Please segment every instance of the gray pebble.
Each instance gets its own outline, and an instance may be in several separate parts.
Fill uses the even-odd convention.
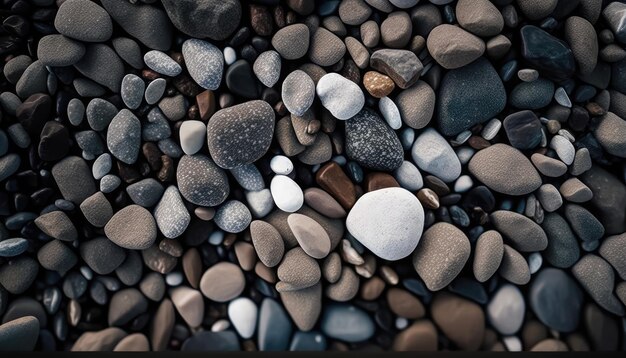
[[[187,113],[188,104],[184,96],[179,94],[175,96],[162,98],[159,102],[158,107],[167,118],[172,121],[177,121],[183,118]]]
[[[253,65],[253,71],[259,80],[267,87],[273,87],[278,81],[280,77],[281,69],[281,60],[280,55],[278,52],[271,50],[262,53],[258,56]]]
[[[147,104],[152,105],[158,102],[162,97],[165,92],[166,87],[167,83],[165,79],[161,78],[158,78],[149,83],[145,91],[145,99]]]
[[[122,109],[112,120],[107,131],[107,146],[112,155],[121,161],[127,164],[133,164],[137,159],[139,153],[141,142],[141,123],[133,113],[126,109]]]
[[[153,216],[143,207],[136,205],[130,205],[117,212],[105,226],[104,231],[108,238],[117,245],[123,248],[134,250],[143,250],[149,248],[153,244],[156,239],[157,233],[157,228]],[[136,227],[141,227],[143,230],[135,230]]]
[[[144,94],[145,84],[141,78],[133,74],[127,74],[123,79],[120,93],[123,101],[128,108],[133,109],[137,109],[140,105],[142,101]]]
[[[288,111],[297,116],[303,116],[313,103],[315,96],[315,84],[311,78],[304,72],[300,70],[295,70],[288,75],[284,80],[282,84],[282,100]]]
[[[624,314],[624,307],[619,300],[613,293],[614,287],[614,273],[609,263],[600,257],[593,254],[587,254],[578,261],[572,268],[572,273],[581,285],[598,304],[609,312],[620,316]]]
[[[33,61],[29,56],[25,55],[19,55],[6,62],[6,63],[3,69],[4,74],[6,79],[12,84],[16,84],[23,73],[30,65]]]
[[[124,75],[124,65],[113,49],[106,45],[102,44],[91,44],[87,46],[86,52],[82,59],[73,66],[84,76],[107,88],[115,93],[119,93],[122,79]]]
[[[197,205],[208,206],[216,206],[222,203],[228,195],[230,190],[226,173],[219,167],[207,156],[200,154],[192,156],[183,155],[178,164],[176,175],[179,189],[182,196],[189,201]]]
[[[149,68],[158,73],[167,76],[174,77],[178,75],[182,72],[181,66],[170,57],[166,54],[160,51],[156,50],[151,50],[146,53],[143,58],[145,63]]]
[[[86,0],[66,0],[60,6],[56,14],[54,25],[58,32],[64,35],[81,41],[92,42],[102,42],[106,41],[111,37],[113,29],[112,21],[107,11],[94,2]]]
[[[147,116],[147,123],[144,123],[142,130],[142,139],[145,141],[159,141],[171,137],[171,129],[167,119],[163,114],[159,108],[156,107],[151,109]]]
[[[37,60],[28,66],[21,76],[15,87],[16,94],[21,98],[25,99],[36,93],[45,93],[47,90],[47,80],[48,72],[41,61]]]
[[[126,63],[130,64],[133,68],[138,69],[143,69],[143,62],[141,54],[141,50],[138,44],[133,40],[129,38],[123,37],[118,37],[112,40],[112,44],[114,48],[117,53]]]
[[[265,185],[262,175],[253,163],[243,165],[230,169],[231,173],[239,185],[246,190],[251,191],[258,191],[264,189]]]
[[[195,82],[203,88],[210,90],[216,90],[221,84],[224,66],[224,58],[221,50],[209,42],[197,39],[189,39],[183,43],[182,50],[183,55],[188,72]]]
[[[30,136],[21,123],[15,123],[7,128],[7,132],[13,143],[18,147],[24,149],[31,145],[31,140]]]
[[[232,233],[238,233],[246,229],[249,225],[252,219],[250,211],[242,202],[235,200],[231,200],[226,202],[217,210],[213,220],[222,230]]]
[[[94,179],[99,180],[107,174],[109,173],[112,167],[112,160],[110,154],[104,153],[99,156],[94,162],[92,168],[92,172]]]
[[[110,193],[117,189],[121,183],[121,179],[117,176],[112,174],[107,174],[101,179],[100,184],[100,190],[104,193]]]
[[[158,227],[163,235],[169,239],[173,239],[183,234],[192,219],[183,202],[177,187],[172,185],[166,189],[154,211],[154,216]]]
[[[146,178],[130,185],[126,188],[129,198],[136,204],[148,208],[156,205],[163,195],[164,189],[161,183],[152,178]]]
[[[84,200],[80,205],[81,212],[90,224],[99,228],[104,227],[113,215],[113,208],[102,192],[97,192]]]
[[[80,60],[85,53],[85,46],[80,42],[72,40],[60,34],[46,35],[39,42],[37,48],[37,57],[43,65],[57,67],[71,66]]]
[[[96,192],[95,184],[91,174],[90,168],[82,158],[75,156],[70,156],[60,161],[53,166],[52,171],[52,175],[64,199],[71,201],[76,204],[78,204],[91,195]]]
[[[74,98],[69,101],[67,108],[67,113],[68,119],[71,124],[75,126],[79,126],[82,122],[84,118],[85,114],[85,107],[82,101],[78,98]]]

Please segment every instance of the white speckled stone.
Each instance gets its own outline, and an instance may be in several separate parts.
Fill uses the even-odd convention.
[[[141,144],[141,126],[140,122],[134,114],[127,109],[123,109],[112,119],[107,131],[107,146],[112,155],[121,161],[127,164],[133,164],[137,159]]]
[[[261,174],[254,164],[251,163],[230,169],[231,173],[239,185],[246,190],[253,191],[258,191],[263,189],[265,185],[263,178]]]
[[[144,61],[148,67],[156,72],[170,77],[174,77],[178,75],[182,72],[182,68],[179,64],[166,54],[160,51],[156,50],[152,50],[147,52],[144,56]]]
[[[281,67],[281,58],[277,51],[270,50],[262,53],[258,56],[253,65],[253,71],[262,84],[268,87],[273,87],[278,81],[280,77]]]
[[[197,39],[189,39],[183,43],[182,50],[183,55],[187,69],[191,77],[202,87],[209,90],[216,90],[221,84],[224,66],[224,57],[221,51],[215,46],[208,42]]]
[[[315,98],[315,84],[308,74],[301,70],[295,70],[286,77],[282,84],[282,99],[285,106],[289,112],[299,117],[303,116],[307,110],[311,107]]]
[[[126,106],[131,109],[137,109],[140,105],[142,101],[144,95],[145,85],[144,81],[139,77],[133,74],[128,74],[123,78],[120,93],[123,101]]]
[[[217,210],[213,219],[219,228],[227,232],[234,233],[238,233],[246,229],[249,225],[252,219],[249,209],[241,202],[237,200],[230,200],[226,202]]]
[[[167,188],[164,193],[159,202],[154,210],[154,216],[158,227],[165,237],[172,239],[182,235],[192,219],[183,202],[177,187],[173,185]]]
[[[270,189],[264,189],[257,191],[246,191],[245,195],[248,206],[251,212],[256,218],[260,218],[264,217],[270,213],[274,207],[274,203]]]

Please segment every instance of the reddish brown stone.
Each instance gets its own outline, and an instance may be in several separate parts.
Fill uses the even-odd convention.
[[[423,317],[425,313],[424,305],[419,300],[419,299],[405,290],[397,288],[392,288],[387,291],[387,301],[392,312],[401,317],[412,319],[417,319]]]
[[[330,194],[347,210],[351,209],[356,201],[356,194],[354,186],[341,167],[335,162],[330,162],[318,170],[316,174],[316,181],[324,190]]]
[[[395,84],[391,78],[387,76],[376,71],[369,71],[364,74],[363,80],[363,84],[366,89],[373,97],[380,98],[387,96],[395,89]]]
[[[438,345],[437,332],[435,327],[430,320],[421,320],[414,323],[396,336],[393,343],[392,349],[395,351],[436,351]]]
[[[272,16],[267,8],[263,6],[254,5],[250,5],[250,11],[251,27],[258,35],[263,36],[269,36],[272,34],[273,26],[273,21]]]
[[[455,295],[445,292],[441,292],[436,295],[431,304],[431,313],[434,321],[444,334],[461,349],[473,351],[477,350],[481,345],[483,340],[485,327],[485,317],[481,307],[473,302]]]
[[[202,121],[206,121],[213,115],[215,111],[216,105],[215,97],[213,92],[209,90],[205,90],[196,96],[196,101],[199,113],[199,116]]]
[[[480,150],[488,147],[492,144],[490,142],[479,136],[474,135],[469,138],[468,142],[471,147],[476,150]]]
[[[157,175],[158,179],[163,182],[173,181],[175,174],[175,169],[173,160],[167,155],[161,155],[162,166],[160,170]]]
[[[365,191],[368,192],[374,191],[380,189],[392,187],[400,187],[399,183],[395,179],[394,177],[389,174],[381,172],[374,172],[366,175],[364,182]]]

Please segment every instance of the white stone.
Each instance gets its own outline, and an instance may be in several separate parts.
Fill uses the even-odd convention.
[[[186,120],[181,124],[179,133],[181,147],[184,153],[188,155],[192,155],[198,152],[203,146],[205,142],[207,129],[205,125],[202,121],[194,120]]]
[[[457,179],[461,173],[461,164],[457,156],[452,148],[446,140],[434,128],[428,128],[421,133],[414,142],[411,152],[414,161],[420,169],[434,175],[445,182],[451,182]]]
[[[236,60],[237,58],[235,50],[231,47],[225,47],[223,51],[224,59],[226,64],[229,65],[233,64]]]
[[[400,185],[402,187],[410,191],[417,191],[423,187],[423,179],[421,174],[418,169],[414,164],[410,162],[405,160],[399,168],[394,171],[394,176]]]
[[[270,186],[271,194],[275,204],[280,209],[286,212],[296,212],[301,208],[304,202],[304,196],[302,190],[297,183],[287,176],[281,175],[276,175],[272,180]]]
[[[261,218],[269,214],[274,207],[274,202],[271,194],[270,189],[263,189],[259,191],[246,191],[245,194],[247,203],[250,210],[254,217]]]
[[[228,309],[228,315],[232,324],[236,330],[243,339],[250,339],[254,334],[257,323],[258,308],[252,300],[246,297],[240,297],[230,302]]]
[[[565,137],[560,135],[555,135],[550,142],[550,148],[554,149],[559,157],[566,165],[570,165],[573,163],[575,156],[575,149],[571,142]]]
[[[391,128],[395,130],[399,129],[402,125],[402,121],[400,113],[398,108],[394,102],[388,97],[382,97],[379,102],[379,109],[387,123]]]
[[[459,177],[455,183],[454,186],[454,191],[457,193],[464,193],[471,189],[473,185],[473,182],[470,176],[466,175],[462,175],[464,176]]]
[[[506,348],[509,352],[518,352],[522,351],[522,343],[520,339],[516,336],[506,336],[508,337],[503,337],[503,342]]]
[[[282,175],[286,175],[290,174],[293,170],[293,164],[289,158],[285,156],[281,155],[276,155],[271,159],[270,163],[270,167],[274,173]]]
[[[347,229],[353,237],[380,258],[392,261],[399,260],[408,256],[414,251],[418,244],[422,234],[424,221],[424,212],[421,204],[414,194],[404,188],[386,188],[366,193],[359,198],[349,213],[346,222]]]
[[[510,284],[505,284],[497,291],[488,304],[486,312],[489,320],[491,324],[497,331],[503,335],[510,335],[516,333],[522,325],[525,313],[525,304],[524,299],[520,291],[517,287]]]
[[[316,92],[323,106],[330,111],[333,116],[341,120],[346,120],[354,116],[361,111],[365,103],[365,97],[362,91],[358,85],[350,80],[336,73],[328,73],[321,78],[317,83]]]

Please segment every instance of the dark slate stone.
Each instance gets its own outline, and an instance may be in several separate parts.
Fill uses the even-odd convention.
[[[542,126],[541,123],[535,114],[531,110],[526,110],[511,114],[504,119],[503,126],[507,136],[512,146],[521,150],[531,149],[537,147],[541,142],[542,134],[541,130]]]
[[[567,43],[551,35],[545,31],[533,25],[527,25],[521,28],[521,39],[522,49],[521,54],[524,59],[536,69],[542,72],[548,77],[558,80],[566,79],[572,76],[576,69],[576,65],[573,53]]]
[[[540,321],[550,328],[554,329],[560,332],[571,332],[577,328],[582,310],[583,298],[583,294],[577,283],[563,270],[552,268],[546,268],[537,274],[531,284],[529,297],[530,301],[530,305]]]

